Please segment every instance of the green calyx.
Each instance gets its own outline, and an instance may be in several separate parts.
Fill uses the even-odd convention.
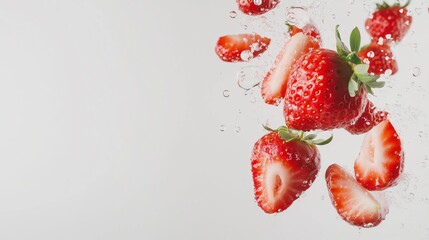
[[[377,10],[388,9],[386,8],[395,7],[406,8],[411,2],[411,0],[409,0],[403,5],[402,6],[398,0],[394,5],[390,5],[384,1],[381,4],[377,3],[376,2],[376,6]]]
[[[277,132],[280,138],[284,140],[286,142],[295,141],[293,140],[300,141],[305,142],[305,143],[313,145],[325,145],[331,142],[333,138],[333,134],[327,139],[316,139],[317,135],[315,134],[305,134],[305,132],[290,129],[285,126],[282,126],[274,130],[269,127],[265,125],[262,126],[268,131],[275,132]]]
[[[340,25],[336,25],[336,46],[339,56],[349,63],[353,69],[353,73],[348,83],[348,90],[351,97],[354,97],[359,94],[361,88],[364,88],[368,93],[373,94],[372,88],[380,88],[384,86],[384,82],[377,82],[380,76],[368,74],[369,64],[363,64],[361,60],[358,56],[358,52],[360,51],[361,37],[359,29],[356,27],[353,29],[350,35],[350,49],[346,46],[342,40],[338,29]]]

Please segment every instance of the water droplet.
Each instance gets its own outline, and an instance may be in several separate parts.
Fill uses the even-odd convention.
[[[220,125],[220,131],[223,132],[226,130],[226,126],[224,125]]]
[[[350,16],[351,14],[351,12],[349,10],[347,13],[347,16]]]
[[[420,76],[421,72],[421,69],[418,67],[414,67],[412,73],[414,77],[416,77]]]
[[[227,98],[231,95],[230,94],[229,90],[224,90],[223,92],[223,96]]]
[[[334,14],[332,14],[332,19],[336,19],[336,15]]]
[[[231,19],[232,18],[236,18],[237,14],[237,12],[235,11],[230,11],[229,15]]]
[[[369,51],[367,54],[368,57],[373,58],[375,55],[376,54],[372,51]]]

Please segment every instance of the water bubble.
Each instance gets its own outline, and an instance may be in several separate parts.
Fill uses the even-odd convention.
[[[412,73],[414,77],[416,77],[420,76],[421,72],[421,69],[418,67],[414,67]]]
[[[350,0],[349,2],[350,4],[354,4],[355,1],[354,0]]]
[[[351,14],[351,12],[349,10],[347,13],[347,16],[350,16]]]
[[[336,15],[334,14],[332,14],[332,19],[336,19]]]
[[[237,82],[240,88],[244,89],[245,90],[249,90],[259,85],[261,81],[263,78],[260,73],[259,71],[259,67],[253,66],[247,66],[242,68],[241,69],[237,75]]]
[[[227,98],[231,95],[230,94],[229,90],[224,90],[223,92],[223,96]]]
[[[420,15],[422,12],[422,8],[415,8],[415,11],[417,15]]]
[[[298,27],[302,27],[306,25],[307,23],[311,22],[309,14],[306,8],[302,7],[288,7],[286,10],[286,21],[288,24],[295,25]]]
[[[247,50],[246,50],[242,52],[241,51],[240,58],[244,61],[249,61],[252,57],[253,59],[253,55],[251,51]]]
[[[235,132],[238,133],[241,131],[241,128],[238,126],[235,127]]]
[[[237,12],[235,11],[230,11],[229,15],[231,19],[232,18],[236,18],[237,14]]]
[[[255,5],[260,6],[262,4],[262,0],[255,0],[253,1]]]
[[[372,51],[369,51],[367,54],[368,57],[373,58],[375,55],[376,54]]]
[[[220,125],[220,131],[223,132],[226,130],[226,125]]]

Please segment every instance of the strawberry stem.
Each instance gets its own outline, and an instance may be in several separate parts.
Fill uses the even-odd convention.
[[[316,145],[325,145],[331,142],[333,138],[333,135],[326,139],[314,139],[318,136],[315,134],[305,134],[305,132],[291,129],[285,126],[281,126],[279,127],[275,130],[265,125],[263,125],[264,129],[271,132],[276,132],[280,138],[286,142],[294,141],[295,140],[307,143],[307,144]]]

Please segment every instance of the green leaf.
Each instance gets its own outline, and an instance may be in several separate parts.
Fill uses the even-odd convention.
[[[368,64],[359,64],[355,66],[354,67],[354,71],[357,75],[360,74],[368,74],[369,66]]]
[[[364,84],[363,86],[366,92],[372,95],[374,95],[373,91],[372,91],[371,87],[367,86],[369,85]]]
[[[365,84],[369,82],[373,82],[377,80],[379,77],[380,76],[365,74],[356,74],[356,75],[359,80],[360,81]]]
[[[274,131],[276,131],[272,129],[266,125],[262,124],[264,125],[262,125],[265,130],[270,131],[270,132]]]
[[[348,56],[347,54],[346,60],[349,62],[356,64],[361,64],[362,62],[358,56],[357,56],[356,52],[351,52]]]
[[[329,143],[333,140],[333,135],[331,135],[328,139],[322,140],[324,139],[319,139],[312,142],[313,144],[318,145],[325,145]]]
[[[380,88],[384,87],[385,83],[386,82],[382,82],[372,81],[374,82],[369,82],[365,84],[372,88]]]
[[[337,24],[335,33],[336,37],[336,46],[338,54],[342,57],[345,58],[350,54],[350,51],[342,41],[341,38],[339,31],[339,24],[338,26]]]
[[[305,140],[312,140],[316,138],[318,136],[315,134],[310,134],[306,136],[302,139]]]
[[[356,26],[352,31],[350,37],[350,45],[351,51],[356,52],[358,52],[360,47],[361,41],[361,35],[359,30]]]
[[[359,85],[354,78],[357,75],[352,75],[351,79],[349,80],[348,87],[349,94],[351,97],[355,97],[356,95],[356,93],[359,89]]]
[[[280,138],[287,142],[288,142],[294,139],[294,136],[289,133],[285,131],[278,131],[278,134]]]

